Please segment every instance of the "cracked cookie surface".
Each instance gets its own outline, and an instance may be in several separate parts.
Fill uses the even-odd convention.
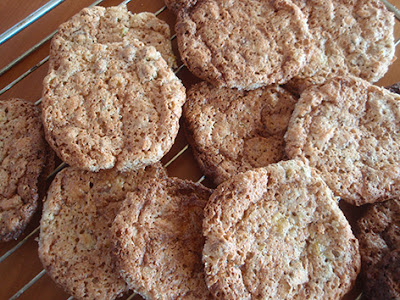
[[[113,221],[118,212],[127,193],[134,190],[146,180],[153,178],[161,179],[167,176],[162,165],[158,163],[135,172],[128,172],[120,173],[113,170],[103,170],[96,173],[84,171],[69,167],[58,173],[51,185],[45,202],[40,226],[39,249],[39,256],[48,274],[54,281],[77,299],[114,299],[128,289],[125,282],[114,268],[111,253],[112,242],[109,231]]]
[[[51,66],[44,80],[43,104],[42,117],[47,140],[63,161],[72,166],[91,171],[116,167],[119,171],[134,170],[158,161],[171,147],[178,132],[182,106],[186,98],[184,87],[155,48],[146,46],[138,40],[101,44],[100,43],[72,42],[67,41],[63,43],[53,42],[53,48],[58,47],[57,55],[53,53]]]
[[[314,48],[311,35],[306,24],[306,19],[297,6],[290,1],[282,0],[269,1],[259,0],[225,1],[206,0],[199,1],[189,8],[180,10],[177,17],[176,30],[179,50],[183,61],[190,71],[200,78],[209,82],[214,85],[249,90],[275,83],[284,83],[297,74],[305,65]]]
[[[206,239],[203,254],[207,285],[214,296],[218,299],[339,299],[351,290],[360,268],[360,259],[357,240],[352,233],[350,226],[338,205],[336,197],[314,170],[299,161],[291,160],[238,174],[218,186],[211,196],[204,211],[203,233]]]
[[[307,19],[308,26],[316,44],[316,48],[309,62],[299,74],[289,84],[301,91],[313,84],[320,84],[329,78],[346,75],[353,75],[372,82],[378,81],[387,71],[394,58],[395,47],[394,40],[394,15],[386,9],[385,5],[380,0],[363,0],[359,1],[349,0],[332,0],[328,1],[310,0],[293,0],[294,4],[298,5]]]
[[[192,147],[193,152],[203,172],[217,184],[222,182],[234,174],[280,161],[285,158],[284,147],[284,136],[291,115],[297,100],[294,96],[279,86],[271,86],[251,91],[241,91],[234,89],[214,87],[206,82],[202,82],[193,86],[188,90],[187,101],[184,106],[184,125],[187,132],[187,138]]]
[[[204,270],[201,259],[204,240],[202,233],[203,210],[212,191],[200,184],[176,178],[168,178],[163,180],[150,180],[144,183],[134,192],[128,194],[124,203],[111,228],[115,245],[113,253],[122,277],[127,281],[129,287],[147,299],[212,299],[205,283]]]
[[[291,118],[285,138],[286,142],[286,152],[289,158],[300,158],[309,162],[311,166],[319,170],[323,178],[336,195],[353,205],[359,205],[381,201],[400,196],[400,130],[400,95],[392,93],[385,89],[373,85],[364,80],[354,77],[339,77],[327,81],[325,84],[305,90],[297,103]]]
[[[58,50],[59,44],[67,41],[75,43],[89,45],[93,43],[103,44],[108,43],[128,41],[135,39],[139,40],[148,46],[154,46],[161,54],[170,67],[176,67],[176,60],[172,50],[172,46],[170,40],[170,29],[167,23],[160,19],[152,13],[145,12],[134,14],[129,11],[126,6],[117,6],[105,8],[100,6],[95,6],[90,8],[86,8],[61,25],[54,39],[52,48],[50,50],[51,55],[56,55]]]

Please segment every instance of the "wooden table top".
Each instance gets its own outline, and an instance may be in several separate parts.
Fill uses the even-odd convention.
[[[37,255],[37,242],[40,213],[37,213],[23,234],[18,240],[0,244],[0,258],[25,238],[27,239],[21,246],[0,263],[0,276],[1,280],[0,293],[0,299],[9,299],[36,276],[40,277],[17,299],[68,299],[69,295],[62,291],[45,273]],[[92,4],[94,0],[66,0],[22,31],[0,45],[0,68],[4,67],[24,53],[50,34],[61,24],[83,8]],[[49,50],[49,42],[46,42],[31,54],[0,76],[0,90],[31,69],[35,69],[30,74],[3,93],[0,99],[21,98],[34,102],[41,98],[43,79],[47,72],[48,64],[46,60]],[[48,2],[48,0],[0,0],[0,34]],[[168,175],[196,181],[203,176],[193,158],[190,147],[167,167]],[[163,0],[133,0],[126,5],[130,11],[135,12],[149,11],[156,12],[164,7]],[[400,59],[394,62],[386,76],[379,81],[377,85],[387,86],[400,80]],[[188,145],[181,131],[172,149],[161,161],[166,163]],[[197,80],[190,72],[184,67],[178,74],[187,88]],[[159,14],[159,18],[165,20],[171,27],[172,35],[174,31],[175,16],[166,8]],[[123,0],[105,0],[99,4],[105,6],[117,5]],[[395,30],[395,40],[400,39],[400,23],[397,19]],[[390,2],[400,8],[400,0],[390,0]],[[354,299],[359,291],[354,291],[347,299]],[[176,55],[178,54],[175,38],[173,44]],[[400,44],[396,52],[400,58]],[[203,183],[212,186],[206,179]],[[138,295],[133,299],[141,299]]]

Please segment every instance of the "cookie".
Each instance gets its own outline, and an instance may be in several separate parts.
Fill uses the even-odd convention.
[[[53,39],[50,51],[50,56],[57,56],[58,52],[66,42],[76,43],[82,45],[90,45],[94,43],[103,44],[117,42],[130,41],[134,39],[138,39],[146,45],[155,47],[161,54],[170,67],[176,67],[176,59],[173,53],[170,38],[170,29],[168,24],[151,13],[145,12],[134,14],[127,10],[127,6],[118,6],[105,8],[100,6],[95,6],[90,8],[85,8],[59,27],[58,32]],[[60,63],[53,59],[50,59],[50,64],[55,63]]]
[[[129,287],[134,290],[146,299],[212,299],[205,283],[203,266],[201,260],[204,241],[202,233],[203,210],[212,191],[201,185],[175,178],[169,178],[162,180],[150,180],[140,186],[138,190],[128,194],[126,199],[111,228],[113,233],[112,237],[115,242],[114,256],[121,275],[126,281]]]
[[[381,201],[400,196],[400,154],[399,150],[400,142],[400,96],[355,77],[340,77],[329,80],[324,84],[304,91],[296,105],[290,121],[286,135],[286,152],[289,158],[300,158],[308,161],[311,166],[319,170],[323,178],[336,195],[353,205],[359,205]]]
[[[357,223],[357,238],[359,239],[362,262],[362,268],[361,275],[363,283],[363,294],[366,299],[400,299],[400,204],[400,200],[395,199],[384,202],[371,205]]]
[[[352,287],[360,268],[360,256],[358,250],[358,243],[332,192],[318,175],[316,171],[299,161],[291,160],[238,174],[220,185],[211,196],[204,213],[203,232],[206,238],[203,254],[203,260],[205,264],[206,281],[210,290],[217,299],[341,299]]]
[[[65,169],[57,174],[49,189],[46,202],[44,204],[43,213],[40,226],[39,255],[43,265],[50,277],[76,299],[113,299],[128,290],[125,282],[114,269],[111,254],[111,248],[112,242],[109,237],[109,229],[128,192],[135,190],[142,182],[151,178],[160,179],[167,176],[160,163],[135,172],[118,173],[114,170],[105,170],[95,173],[80,170],[70,167]]]
[[[0,241],[7,241],[18,238],[37,209],[39,197],[39,188],[41,176],[51,156],[49,148],[45,140],[40,117],[40,110],[32,103],[19,99],[11,99],[9,100],[0,101],[0,201]]]
[[[297,100],[289,92],[278,86],[271,86],[251,91],[242,91],[226,88],[217,88],[205,82],[202,82],[191,87],[187,95],[187,101],[184,106],[184,122],[188,140],[203,172],[217,184],[221,183],[236,173],[263,166],[282,160],[285,156],[284,151],[284,136],[292,111]]]
[[[180,10],[177,16],[176,31],[179,51],[183,62],[194,75],[219,87],[224,86],[234,88],[249,90],[276,83],[284,83],[299,73],[306,63],[314,48],[311,35],[306,24],[306,19],[297,6],[290,1],[284,0],[261,0],[225,1],[205,0],[198,2],[190,8]]]
[[[155,48],[146,46],[138,40],[102,44],[79,39],[78,43],[65,41],[51,58],[52,62],[48,74],[44,80],[42,117],[47,140],[62,160],[72,166],[91,171],[116,167],[120,171],[136,170],[160,160],[171,147],[178,132],[182,106],[186,98],[185,90],[181,82]]]
[[[306,17],[309,29],[316,43],[316,48],[309,62],[300,73],[289,84],[302,92],[306,87],[315,84],[321,84],[328,78],[350,74],[372,82],[378,81],[387,71],[394,58],[395,47],[393,31],[395,22],[393,13],[389,12],[380,0],[363,0],[359,1],[347,0],[331,0],[327,1],[313,0],[293,0],[294,4],[298,5]]]

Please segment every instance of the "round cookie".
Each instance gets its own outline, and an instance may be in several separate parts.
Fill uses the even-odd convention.
[[[202,233],[203,210],[212,191],[201,185],[175,178],[167,178],[163,180],[150,180],[140,186],[138,190],[128,194],[124,203],[111,228],[112,237],[115,242],[114,256],[121,275],[126,281],[129,287],[134,290],[146,299],[212,299],[205,283],[203,265],[201,261],[204,240]]]
[[[298,5],[306,17],[309,29],[316,43],[316,48],[309,62],[300,73],[289,84],[297,90],[303,91],[307,86],[323,83],[328,78],[350,74],[372,82],[378,81],[387,71],[394,58],[395,49],[393,32],[395,23],[393,13],[389,12],[380,0],[331,0],[327,1],[313,0],[293,0],[294,4]]]
[[[249,90],[275,83],[284,83],[299,73],[306,63],[314,47],[311,35],[308,30],[306,19],[297,6],[290,1],[284,0],[253,0],[231,1],[201,0],[190,8],[180,10],[177,17],[176,30],[178,46],[183,62],[194,75],[219,87],[224,86],[241,89]]]
[[[191,87],[187,95],[187,101],[184,106],[184,122],[188,140],[191,145],[195,156],[203,172],[217,184],[221,183],[236,173],[263,166],[282,160],[285,156],[284,151],[284,135],[292,112],[297,100],[289,92],[278,86],[271,86],[247,92],[226,88],[217,88],[205,82],[202,82]]]
[[[170,67],[176,67],[176,59],[173,53],[170,38],[170,29],[168,24],[162,20],[158,19],[154,14],[147,12],[132,14],[125,5],[105,8],[100,6],[96,6],[89,8],[85,8],[59,27],[57,34],[53,37],[50,53],[51,57],[56,56],[65,43],[70,42],[88,46],[94,43],[104,44],[116,42],[131,41],[134,39],[138,39],[146,45],[155,47],[161,54]],[[50,66],[53,62],[57,64],[57,60],[50,58]]]
[[[218,299],[340,299],[352,288],[360,268],[360,259],[357,240],[352,233],[350,226],[339,207],[332,192],[314,170],[299,161],[291,160],[238,174],[220,185],[211,196],[204,213],[203,232],[206,238],[203,253],[203,261],[205,265],[206,281],[211,292]]]
[[[7,241],[18,238],[35,212],[37,208],[39,196],[39,181],[49,159],[51,151],[48,146],[45,140],[40,117],[40,111],[33,103],[18,99],[12,99],[5,101],[0,101],[0,218],[0,241]]]
[[[128,192],[135,190],[142,182],[151,178],[156,178],[160,179],[167,176],[164,169],[159,163],[136,172],[119,173],[114,170],[105,170],[95,173],[80,170],[70,167],[65,169],[57,174],[49,189],[46,202],[44,204],[43,213],[40,226],[39,251],[39,256],[47,272],[52,279],[76,299],[113,299],[128,290],[125,282],[114,269],[111,253],[112,241],[109,236],[109,229]]]
[[[377,300],[382,299],[399,299],[400,295],[400,223],[400,200],[396,199],[392,199],[384,202],[371,205],[357,223],[357,238],[359,239],[362,264],[361,276],[363,283],[363,294],[366,299],[372,299]]]
[[[286,135],[286,152],[289,158],[301,158],[320,171],[322,177],[335,194],[351,204],[359,205],[381,201],[400,196],[400,100],[400,96],[355,77],[340,77],[329,80],[324,84],[304,91],[296,105],[290,121]]]
[[[146,46],[137,40],[104,44],[90,43],[66,42],[52,58],[52,63],[44,82],[42,117],[47,140],[62,160],[72,166],[86,170],[95,171],[116,167],[119,171],[135,170],[158,161],[171,147],[178,132],[182,106],[186,98],[184,87],[155,48]]]

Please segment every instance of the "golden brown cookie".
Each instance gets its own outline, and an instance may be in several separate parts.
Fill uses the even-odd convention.
[[[311,88],[303,92],[295,107],[286,135],[286,152],[289,158],[300,158],[308,161],[311,166],[319,170],[323,178],[336,195],[353,205],[359,205],[381,201],[400,196],[400,96],[355,77],[340,77],[329,80],[325,84]]]
[[[188,140],[191,145],[195,156],[203,172],[218,184],[235,174],[282,160],[285,156],[284,151],[284,137],[290,117],[297,99],[283,88],[275,85],[251,91],[242,91],[226,88],[218,88],[203,82],[191,87],[187,95],[187,101],[184,106],[184,122]]]
[[[146,46],[138,40],[102,44],[95,42],[67,42],[61,46],[58,53],[50,58],[52,62],[48,74],[44,80],[43,104],[42,116],[47,140],[63,161],[72,166],[86,170],[95,171],[116,167],[120,171],[135,170],[160,160],[171,147],[179,129],[179,119],[186,96],[184,87],[155,48]]]
[[[119,173],[114,170],[105,170],[95,173],[84,171],[69,167],[57,174],[49,189],[46,201],[44,205],[40,228],[39,255],[44,267],[51,278],[76,299],[113,299],[128,290],[125,282],[114,268],[111,253],[112,241],[109,236],[109,229],[127,194],[140,186],[142,182],[151,178],[161,179],[167,176],[164,169],[159,163],[136,172]]]
[[[339,207],[336,198],[314,169],[295,159],[238,174],[220,185],[211,196],[204,213],[203,231],[206,238],[203,254],[203,260],[205,264],[206,281],[211,292],[218,299],[341,299],[352,287],[360,268],[360,256],[358,250],[358,242],[352,233],[350,226]]]
[[[212,191],[200,185],[176,178],[168,178],[163,180],[150,180],[140,185],[139,189],[127,195],[126,199],[111,228],[113,233],[112,237],[115,242],[114,256],[121,275],[126,281],[129,287],[137,292],[146,299],[212,299],[205,283],[203,265],[201,261],[204,240],[202,233],[203,210]]]
[[[296,5],[287,0],[253,0],[227,1],[205,0],[198,2],[189,8],[180,10],[177,16],[176,31],[178,42],[178,46],[183,62],[194,75],[219,87],[223,86],[234,88],[249,90],[276,83],[284,83],[300,72],[307,62],[314,48],[312,38],[307,26],[305,17]]]
[[[39,179],[51,156],[51,151],[45,140],[40,117],[40,110],[32,103],[19,99],[12,99],[8,100],[0,101],[0,241],[7,241],[18,238],[35,212],[38,204],[39,196]]]

